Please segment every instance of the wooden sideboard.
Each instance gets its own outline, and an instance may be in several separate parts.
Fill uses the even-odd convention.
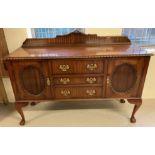
[[[67,35],[61,36],[57,36],[56,38],[44,39],[26,39],[21,48],[18,49],[9,55],[4,59],[4,63],[7,70],[8,70],[16,100],[15,106],[22,118],[19,125],[25,125],[25,117],[21,108],[29,103],[34,103],[49,100],[66,100],[70,99],[74,100],[83,99],[119,99],[123,103],[125,98],[130,103],[135,105],[130,119],[132,123],[137,122],[134,115],[142,103],[142,99],[141,98],[145,79],[150,58],[152,54],[137,46],[132,44],[128,38],[123,36],[117,36],[105,37],[89,34],[84,34],[76,31]]]

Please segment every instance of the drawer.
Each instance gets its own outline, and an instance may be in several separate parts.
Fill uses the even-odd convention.
[[[64,59],[66,60],[53,60],[52,62],[52,66],[53,74],[77,74],[82,73],[87,74],[85,73],[89,74],[98,73],[103,73],[104,67],[103,69],[104,65],[104,62],[100,59],[92,59],[84,60],[86,59],[82,60],[84,59],[78,60],[80,59],[76,60]]]
[[[53,80],[54,85],[69,85],[84,84],[98,84],[103,85],[103,77],[95,76],[92,75],[88,76],[74,76],[76,77],[72,76],[68,76],[54,77]]]
[[[68,99],[79,98],[79,99],[82,98],[80,99],[85,98],[101,98],[103,93],[102,92],[102,87],[59,87],[55,88],[55,98],[58,99],[64,99],[64,98]]]

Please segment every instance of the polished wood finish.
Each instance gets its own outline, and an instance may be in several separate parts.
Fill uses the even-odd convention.
[[[88,85],[94,84],[98,84],[102,86],[103,84],[103,77],[100,77],[103,75],[98,76],[91,74],[82,76],[79,74],[80,75],[70,76],[66,76],[68,75],[63,76],[59,75],[61,76],[53,77],[53,83],[55,86],[60,85],[76,85],[80,84],[79,85],[83,84],[87,85],[90,84]]]
[[[16,108],[22,118],[21,124],[25,124],[25,119],[22,112],[22,102],[35,102],[48,100],[89,99],[121,99],[120,102],[124,102],[124,99],[128,99],[129,102],[135,105],[130,121],[135,123],[135,114],[141,103],[141,97],[150,57],[152,54],[137,46],[131,44],[128,38],[119,36],[120,37],[99,37],[96,35],[86,35],[76,31],[76,32],[63,36],[59,36],[53,39],[27,39],[24,43],[22,47],[9,55],[4,59],[4,63],[9,72],[10,77],[15,95],[16,101]]]
[[[103,73],[104,67],[104,61],[103,61],[99,59],[83,59],[85,60],[77,59],[73,59],[68,61],[68,59],[64,59],[66,60],[53,60],[52,62],[52,66],[53,74],[62,74],[60,75],[65,74],[92,74]],[[60,68],[63,64],[64,66],[64,68]],[[70,67],[67,70],[67,68],[65,69],[66,66]]]
[[[6,77],[8,76],[8,74],[4,67],[5,67],[3,63],[3,58],[9,53],[8,50],[5,37],[4,32],[2,28],[0,28],[0,103],[8,104],[6,103],[8,103],[8,99],[7,96],[3,82],[3,79],[1,78]]]
[[[131,57],[129,58],[115,58],[111,59],[108,67],[108,71],[107,76],[108,76],[107,83],[106,96],[110,98],[110,97],[115,98],[119,97],[122,98],[132,98],[141,97],[141,93],[139,93],[140,89],[139,90],[140,85],[142,85],[143,81],[141,84],[141,79],[143,76],[143,71],[148,69],[144,67],[146,66],[146,65],[149,60],[149,58],[147,57]]]
[[[28,59],[54,59],[73,58],[94,58],[115,57],[123,57],[142,56],[150,56],[153,54],[149,52],[148,52],[142,48],[139,47],[135,45],[130,44],[126,44],[120,45],[122,44],[116,45],[118,44],[106,45],[106,44],[102,46],[93,47],[95,46],[89,47],[85,46],[81,46],[73,47],[75,46],[67,47],[69,46],[51,47],[38,47],[20,48],[12,53],[10,53],[7,59],[21,59],[19,60]]]
[[[22,46],[22,47],[10,54],[7,58],[8,59],[40,59],[51,59],[72,58],[92,58],[113,57],[121,57],[140,56],[149,56],[153,54],[135,45],[132,45],[128,38],[126,37],[119,36],[109,37],[100,37],[96,35],[86,35],[82,33],[78,32],[74,32],[65,36],[59,36],[55,38],[45,39],[27,39]],[[63,42],[63,44],[60,43]]]
[[[67,98],[71,99],[78,98],[76,99],[81,98],[79,99],[88,98],[86,99],[93,98],[102,98],[102,87],[97,87],[93,86],[95,87],[90,86],[92,87],[88,87],[84,86],[86,87],[59,87],[55,88],[55,98],[58,99],[63,99]]]
[[[25,118],[23,112],[22,107],[24,107],[28,105],[28,102],[22,102],[24,103],[20,102],[16,102],[15,105],[15,107],[17,111],[20,115],[22,119],[21,120],[19,124],[22,125],[26,124],[25,123]]]
[[[11,77],[13,73],[13,77],[15,81],[12,83],[14,83],[13,88],[15,94],[16,100],[19,100],[23,99],[28,100],[32,100],[37,99],[35,100],[46,99],[52,99],[52,92],[50,92],[51,90],[50,85],[47,85],[47,78],[49,77],[48,68],[48,63],[45,61],[15,61],[11,63],[8,68],[11,72]],[[11,68],[13,68],[16,70],[11,70]]]
[[[39,47],[60,46],[64,45],[71,46],[79,46],[83,45],[90,46],[98,46],[108,44],[108,45],[115,44],[130,44],[130,40],[126,37],[120,36],[113,36],[109,37],[109,36],[104,37],[102,36],[98,36],[95,34],[89,34],[87,35],[83,33],[78,31],[75,31],[71,33],[66,35],[60,36],[55,37],[57,38],[52,38],[45,39],[47,38],[38,39],[32,38],[34,39],[26,39],[22,46],[23,47]]]

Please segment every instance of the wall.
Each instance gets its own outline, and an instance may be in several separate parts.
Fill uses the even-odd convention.
[[[4,28],[4,31],[6,40],[8,47],[8,49],[10,53],[20,47],[25,39],[27,38],[27,32],[25,28]]]
[[[112,36],[121,35],[122,31],[122,28],[86,28],[85,31],[85,33],[90,34],[98,34],[100,36]]]
[[[10,53],[22,45],[23,41],[25,40],[28,35],[27,34],[27,29],[21,28],[23,29],[16,28],[18,29],[10,28],[12,29],[6,28],[5,27],[4,31],[8,47]],[[150,63],[146,80],[144,87],[143,96],[141,97],[146,98],[155,98],[155,78],[155,73],[154,69],[155,63],[155,57],[152,57]],[[86,28],[85,32],[88,34],[88,33],[97,34],[101,36],[102,35],[106,36],[111,35],[121,35],[122,29],[120,28]],[[4,85],[5,83],[5,88],[7,92],[8,98],[10,102],[14,102],[14,97],[10,81],[9,79],[3,79]]]
[[[10,54],[12,52],[21,46],[23,42],[27,37],[27,32],[25,28],[4,28],[4,32],[8,48]],[[13,92],[11,85],[10,79],[8,78],[3,78],[3,81],[7,95],[9,103],[10,102],[14,102],[15,100]]]

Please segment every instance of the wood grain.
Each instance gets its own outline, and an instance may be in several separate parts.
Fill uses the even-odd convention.
[[[101,98],[102,96],[102,87],[58,87],[60,88],[55,88],[55,97],[56,99],[69,98],[73,99],[76,98],[88,98],[86,99],[93,98]],[[67,89],[70,93],[67,95],[66,96],[61,93],[61,91],[66,91]],[[91,91],[95,90],[93,91],[95,91],[94,94],[91,94],[91,92],[90,93],[89,95],[89,92],[87,94],[87,91]]]
[[[53,39],[27,39],[24,43],[22,47],[9,55],[4,60],[5,65],[8,70],[17,103],[17,111],[21,114],[22,118],[21,124],[25,124],[25,120],[20,103],[27,102],[34,102],[52,100],[67,100],[72,99],[76,100],[83,99],[119,99],[123,102],[125,101],[121,99],[128,99],[129,102],[135,104],[130,121],[135,123],[135,114],[141,104],[141,96],[149,63],[151,54],[137,46],[131,44],[127,37],[99,37],[96,35],[86,35],[75,31],[74,33]]]
[[[0,28],[0,77],[7,77],[8,75],[8,74],[4,67],[3,60],[4,57],[9,54],[6,41],[5,38],[4,32],[2,28]]]
[[[52,66],[53,74],[62,74],[60,75],[65,74],[92,74],[103,73],[104,67],[104,61],[100,59],[71,59],[73,60],[69,59],[62,60],[58,59],[60,60],[53,60],[52,62]],[[66,71],[63,71],[60,69],[59,68],[60,65],[68,65],[69,67],[70,68]],[[86,67],[89,65],[96,65],[97,67],[95,69],[91,70],[88,68]]]
[[[56,38],[44,38],[38,39],[34,38],[30,39],[26,39],[22,46],[23,47],[39,47],[56,46],[68,45],[71,46],[79,46],[83,45],[90,46],[98,46],[108,44],[125,44],[129,44],[131,43],[129,39],[127,37],[123,36],[98,36],[95,34],[85,34],[76,30],[77,31],[72,32],[72,33],[61,36],[57,36]]]
[[[8,50],[5,38],[4,32],[2,28],[0,28],[0,102],[5,103],[3,104],[7,104],[8,102],[8,100],[4,85],[3,80],[2,78],[7,77],[8,77],[8,72],[5,70],[3,62],[3,58],[9,53]]]
[[[111,36],[103,37],[95,35],[89,35],[83,34],[79,32],[75,32],[64,36],[59,36],[55,38],[45,39],[26,39],[21,48],[18,49],[9,55],[6,59],[45,59],[76,58],[91,58],[112,57],[124,57],[137,56],[148,56],[153,55],[153,54],[135,45],[132,45],[130,41],[127,37],[121,36]]]
[[[142,97],[140,96],[139,95],[139,85],[141,85],[144,83],[144,79],[142,82],[141,80],[144,75],[143,74],[143,69],[145,65],[149,65],[147,64],[145,64],[145,62],[147,58],[143,57],[134,57],[130,58],[119,58],[109,59],[108,70],[108,75],[107,75],[109,79],[109,83],[107,85],[106,93],[106,97],[120,98],[135,97]],[[132,72],[130,73],[124,68],[122,69],[125,69],[120,71],[122,72],[118,72],[118,74],[113,80],[113,75],[115,72],[118,66],[122,65],[126,65],[127,64],[131,65],[131,67],[133,67],[135,71],[134,76]],[[113,88],[117,86],[118,86],[118,89],[123,88],[122,90],[123,90],[124,88],[128,90],[125,91],[118,91]],[[131,82],[131,81],[135,83],[132,84],[134,84],[132,88],[131,89],[127,89]],[[134,80],[136,81],[133,81]]]

